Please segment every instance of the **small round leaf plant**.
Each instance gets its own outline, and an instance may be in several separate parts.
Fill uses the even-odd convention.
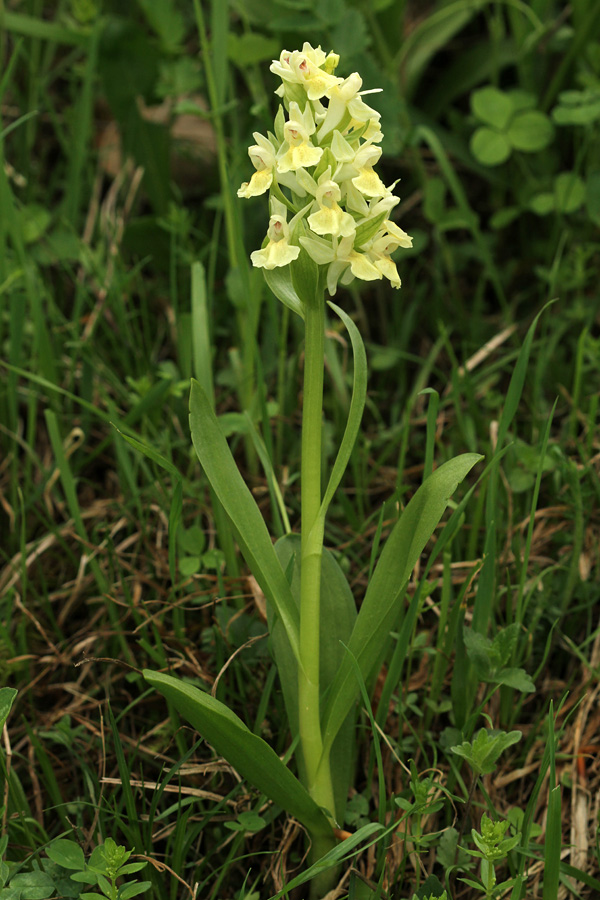
[[[302,303],[302,295],[307,289],[313,294],[309,273],[312,267],[302,265],[302,251],[319,269],[330,295],[336,294],[338,282],[346,286],[355,278],[371,281],[387,278],[393,287],[400,288],[401,280],[391,254],[399,247],[412,247],[412,238],[388,217],[400,199],[392,193],[394,185],[386,186],[374,169],[382,154],[380,114],[365,102],[361,76],[355,72],[345,79],[334,74],[340,57],[305,43],[301,51],[283,51],[270,69],[283,80],[276,92],[283,100],[275,119],[274,131],[265,137],[257,132],[248,153],[256,171],[238,190],[238,197],[250,198],[269,192],[271,217],[263,247],[250,255],[253,265],[268,270],[291,266],[292,289]],[[267,279],[277,295],[289,305],[289,295],[284,299],[277,279]],[[293,303],[295,311],[302,312],[297,303]]]

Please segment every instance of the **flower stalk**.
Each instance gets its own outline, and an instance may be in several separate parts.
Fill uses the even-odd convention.
[[[339,284],[348,285],[355,277],[369,282],[386,278],[395,289],[402,283],[391,255],[398,247],[410,247],[413,241],[389,216],[399,200],[373,169],[381,156],[382,133],[378,113],[363,100],[361,77],[355,72],[345,79],[334,75],[340,57],[305,43],[301,51],[283,52],[270,68],[283,81],[275,93],[284,101],[275,118],[274,129],[265,136],[256,132],[248,153],[256,172],[238,189],[238,196],[247,199],[269,192],[270,219],[263,246],[251,254],[252,265],[262,268],[273,292],[305,321],[305,344],[302,420],[299,656],[297,670],[298,731],[302,777],[312,800],[325,812],[332,826],[331,835],[313,834],[312,859],[317,860],[334,845],[333,828],[337,823],[329,748],[324,751],[322,728],[321,641],[321,578],[324,530],[321,476],[325,320],[325,287],[334,296]],[[332,870],[323,874],[313,888],[319,896],[326,892],[335,874]]]

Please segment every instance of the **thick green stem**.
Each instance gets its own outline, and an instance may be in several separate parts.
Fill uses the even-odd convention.
[[[301,495],[301,544],[300,661],[298,685],[300,739],[308,789],[314,800],[334,818],[334,803],[330,769],[327,761],[320,765],[323,747],[320,720],[320,694],[319,673],[320,651],[320,591],[323,538],[323,523],[318,519],[321,500],[321,462],[325,311],[324,296],[305,304],[305,345],[302,432]]]
[[[323,544],[323,522],[319,516],[321,501],[321,460],[325,309],[324,298],[322,294],[316,301],[304,304],[305,318],[305,347],[302,421],[301,510],[300,623],[300,663],[298,677],[299,734],[308,790],[315,802],[326,810],[333,823],[335,816],[334,797],[329,760],[322,757],[323,745],[320,720],[320,606],[321,568]],[[311,881],[311,900],[319,900],[335,885],[336,869],[331,868]],[[311,858],[313,862],[319,859],[336,844],[332,830],[330,834],[311,835]]]

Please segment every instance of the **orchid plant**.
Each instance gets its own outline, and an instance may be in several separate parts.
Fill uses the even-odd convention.
[[[267,137],[255,132],[249,155],[255,171],[237,192],[242,199],[269,193],[270,218],[263,246],[250,255],[254,266],[262,268],[272,293],[303,319],[305,332],[301,453],[301,534],[288,533],[273,545],[263,518],[234,461],[208,396],[196,381],[191,384],[190,421],[193,444],[209,482],[227,514],[241,551],[266,598],[272,650],[279,674],[293,745],[297,778],[264,739],[253,733],[233,711],[191,682],[147,670],[143,674],[240,774],[305,827],[311,841],[313,896],[321,896],[329,889],[336,870],[326,866],[334,858],[352,776],[356,734],[357,702],[365,685],[370,685],[382,661],[382,649],[401,612],[409,577],[456,488],[480,457],[470,452],[447,462],[430,475],[407,504],[388,537],[359,610],[335,556],[324,548],[325,517],[348,463],[358,433],[366,396],[367,366],[363,341],[351,316],[324,296],[356,278],[365,281],[387,279],[394,289],[401,284],[392,252],[411,246],[411,239],[389,216],[400,200],[374,170],[381,154],[380,114],[367,104],[358,72],[344,78],[335,75],[340,57],[305,43],[301,51],[283,52],[270,68],[282,81],[276,92],[282,102]],[[327,305],[341,320],[349,334],[354,360],[353,392],[345,431],[324,490],[322,483],[322,432],[325,332]]]

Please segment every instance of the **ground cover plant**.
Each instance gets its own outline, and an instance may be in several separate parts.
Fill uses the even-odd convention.
[[[8,899],[77,896],[308,897],[325,869],[340,897],[598,897],[598,625],[598,296],[600,13],[595,2],[378,2],[266,0],[222,3],[5,0],[0,7],[1,105],[0,228],[0,495],[2,522],[0,895]],[[316,866],[302,820],[246,779],[215,738],[207,741],[147,684],[142,672],[161,672],[227,707],[301,779],[302,758],[278,668],[275,628],[261,578],[253,576],[221,492],[192,450],[188,420],[189,380],[194,377],[272,538],[284,547],[301,525],[301,420],[309,353],[301,318],[275,295],[283,290],[250,261],[279,207],[235,194],[256,167],[247,149],[274,128],[279,83],[269,66],[305,42],[340,54],[343,77],[358,71],[382,124],[380,178],[403,199],[385,214],[414,243],[399,250],[400,292],[386,279],[338,285],[324,335],[325,384],[320,455],[323,474],[331,471],[355,407],[358,340],[364,340],[369,371],[363,419],[323,530],[326,565],[351,587],[358,610],[370,602],[368,586],[420,486],[463,453],[484,456],[456,489],[445,514],[413,566],[372,672],[356,674],[355,758],[342,821],[337,817],[325,866]],[[327,242],[317,174],[310,215]],[[291,553],[283,570],[294,585]]]

